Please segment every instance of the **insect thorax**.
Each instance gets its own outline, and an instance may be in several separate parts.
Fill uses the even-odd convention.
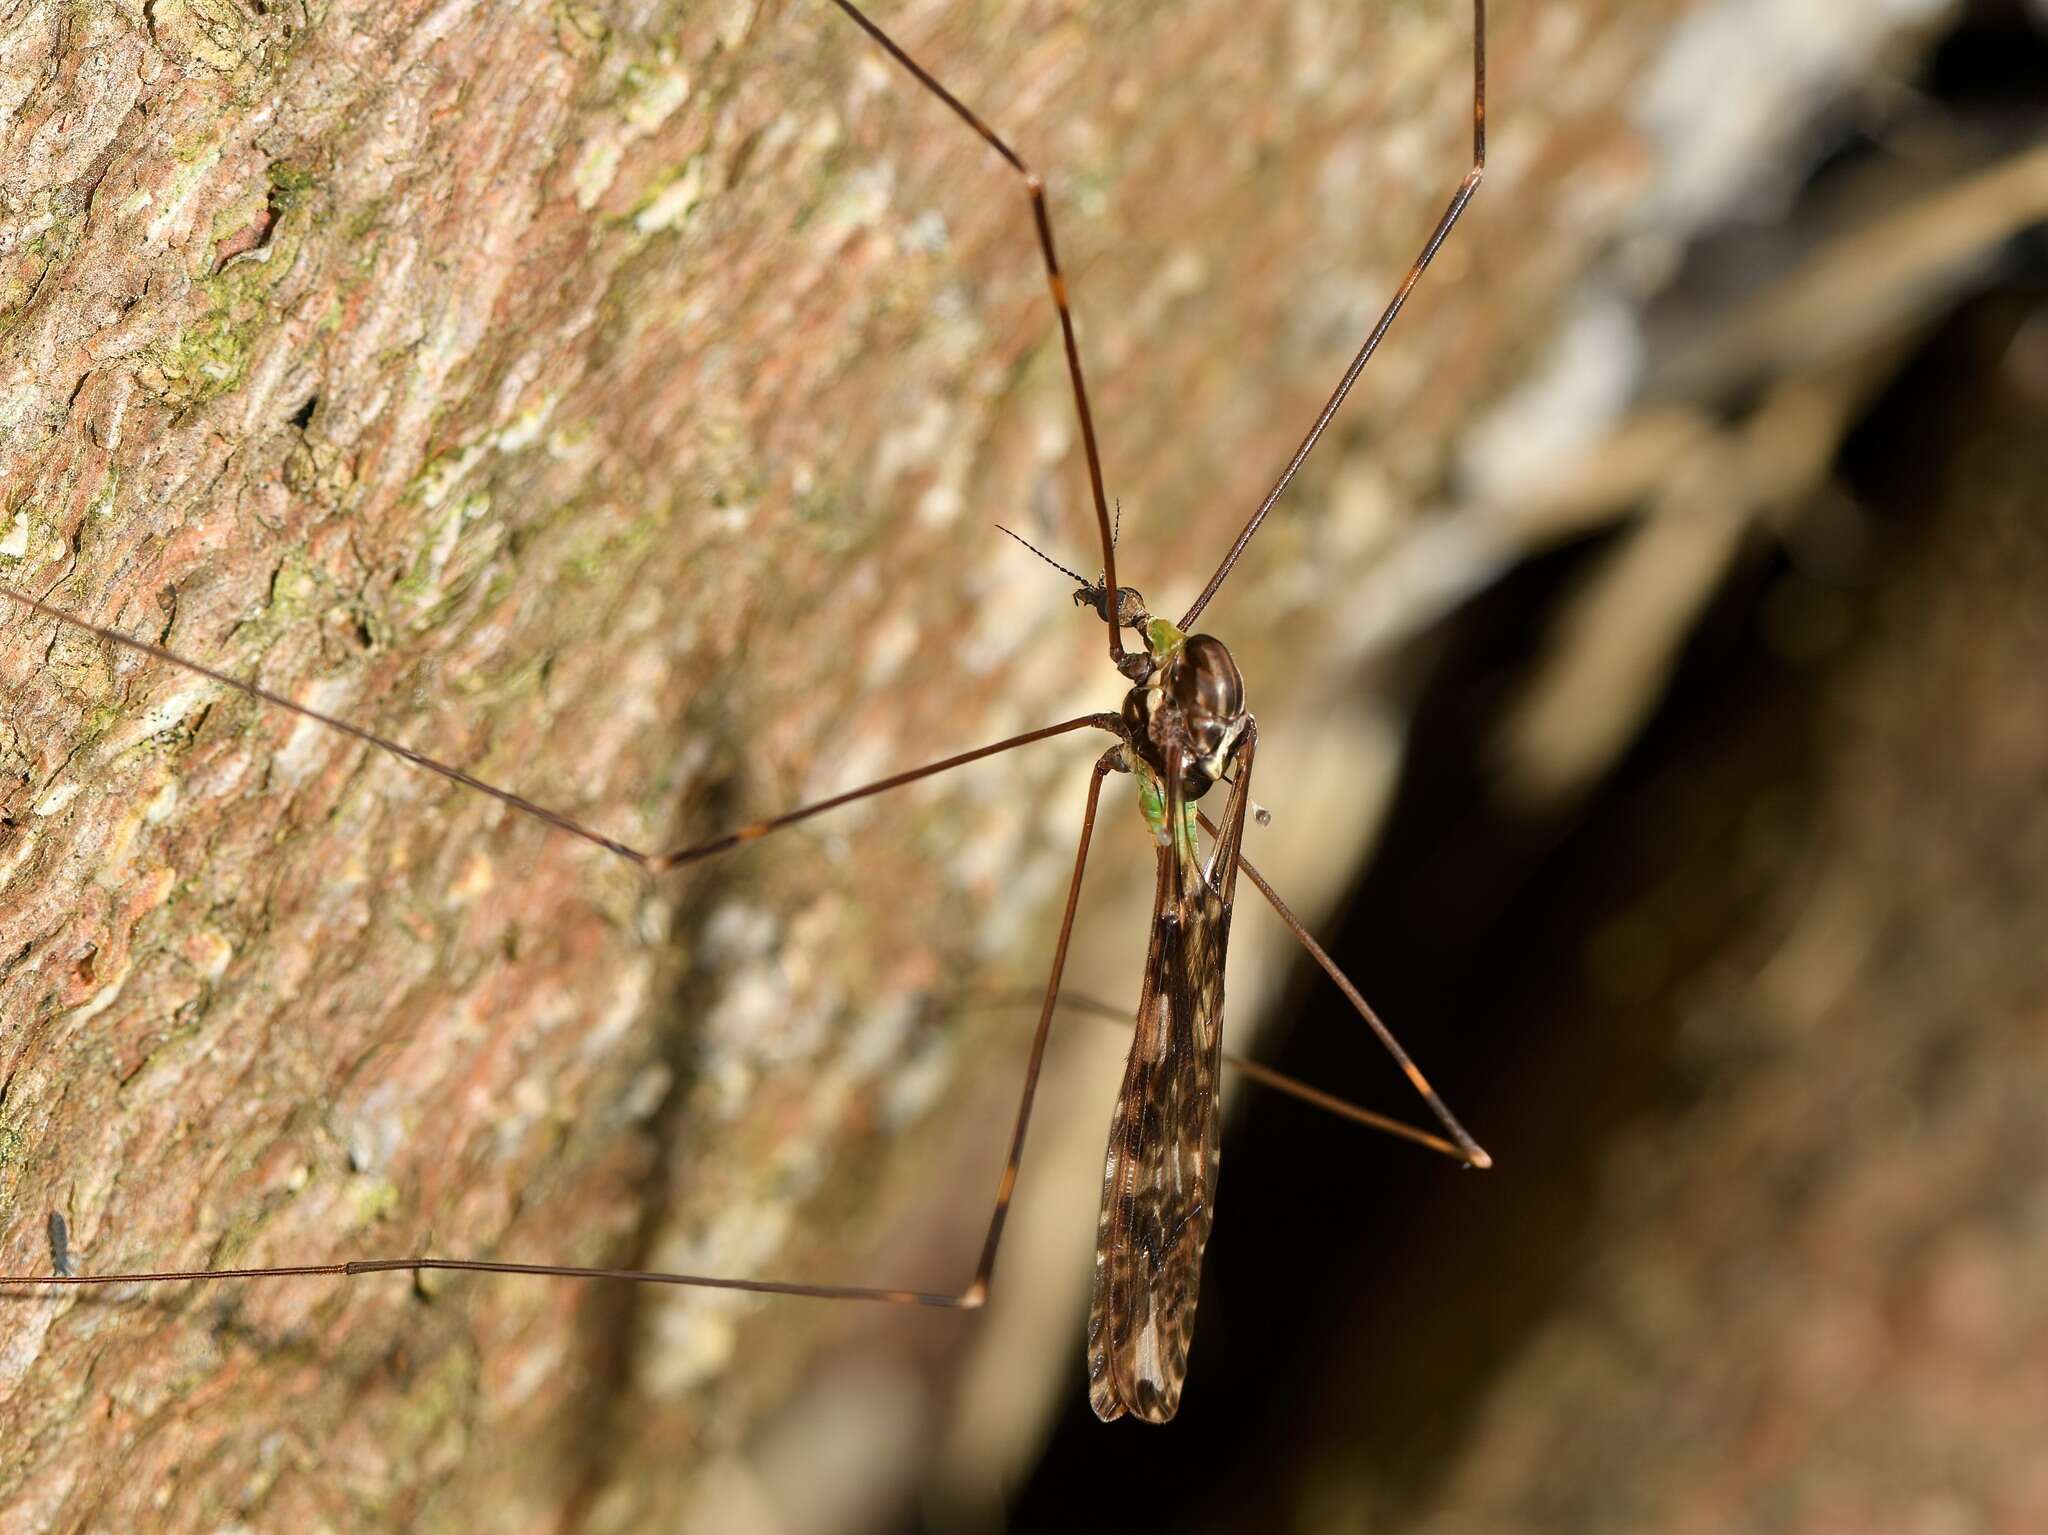
[[[1156,833],[1165,825],[1164,787],[1177,747],[1182,766],[1183,797],[1190,808],[1231,768],[1248,719],[1242,678],[1225,644],[1209,635],[1185,635],[1166,620],[1152,618],[1145,631],[1153,667],[1126,695],[1122,711],[1140,784],[1140,805]]]

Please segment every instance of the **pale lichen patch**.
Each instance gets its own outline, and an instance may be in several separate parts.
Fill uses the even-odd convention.
[[[654,976],[654,965],[644,957],[636,957],[622,963],[611,994],[606,1000],[595,1023],[578,1041],[578,1054],[586,1059],[600,1060],[608,1057],[645,1011]],[[636,1115],[629,1112],[629,1118],[644,1117],[649,1110]],[[665,1080],[658,1093],[666,1095]]]
[[[436,457],[415,475],[407,491],[428,511],[450,510],[450,514],[434,525],[428,552],[406,579],[416,589],[429,589],[438,583],[465,525],[485,519],[493,503],[487,490],[462,492],[465,482],[493,454],[517,454],[545,441],[552,453],[556,445],[548,429],[560,397],[551,391],[529,408],[457,450]]]
[[[674,1085],[674,1072],[666,1063],[658,1060],[649,1062],[634,1075],[619,1103],[619,1112],[628,1123],[638,1124],[650,1120],[666,1101]]]
[[[728,1310],[734,1303],[722,1299],[723,1292],[701,1292],[687,1303],[664,1305],[655,1316],[652,1341],[640,1355],[642,1388],[656,1398],[680,1396],[695,1386],[717,1379],[725,1372],[737,1349],[738,1321]]]
[[[560,397],[558,393],[548,393],[538,404],[516,416],[486,440],[494,449],[502,453],[520,452],[530,447],[543,438]]]
[[[105,977],[105,982],[94,994],[67,1013],[67,1020],[74,1026],[88,1023],[102,1014],[117,1000],[132,972],[132,966],[124,962]]]
[[[950,231],[943,215],[938,210],[927,209],[916,216],[904,234],[903,243],[907,249],[923,254],[935,255],[944,253],[951,245]]]
[[[7,886],[39,840],[33,833],[17,833],[8,844],[0,844],[0,889]]]
[[[666,59],[653,68],[635,65],[626,72],[626,92],[617,122],[594,130],[572,170],[570,181],[579,207],[588,212],[600,203],[613,184],[626,152],[633,143],[654,133],[691,98],[691,82],[688,73]]]
[[[825,108],[814,115],[808,127],[796,132],[797,139],[808,161],[816,162],[838,148],[845,136],[844,124],[836,113]],[[784,125],[779,119],[772,132],[779,137]]]
[[[893,168],[884,163],[867,166],[845,176],[820,209],[812,224],[817,240],[828,246],[838,243],[854,232],[877,228],[892,203],[895,181]]]
[[[144,809],[144,819],[151,825],[162,825],[172,818],[181,799],[176,780],[167,780]]]
[[[75,780],[53,786],[31,805],[32,813],[40,817],[47,817],[55,815],[64,809],[81,791],[81,784]]]
[[[958,1062],[949,1040],[943,1039],[897,1063],[882,1082],[876,1114],[883,1130],[897,1131],[924,1118],[938,1105],[953,1082]]]
[[[703,1023],[706,1048],[715,1052],[720,1062],[738,1074],[736,1083],[743,1095],[750,1090],[759,1052],[745,1048],[748,1041],[764,1039],[791,1014],[794,997],[786,975],[774,960],[766,959],[749,965],[730,975]]]
[[[300,719],[273,760],[273,769],[286,784],[295,784],[303,780],[327,750],[336,744],[332,731],[308,719]],[[304,690],[300,701],[319,712],[347,718],[347,707],[355,695],[355,685],[344,679],[329,679],[315,682]]]
[[[207,308],[168,341],[150,348],[133,376],[142,387],[164,403],[181,408],[203,403],[230,391],[243,381],[257,337],[273,323],[269,289],[279,276],[266,256],[262,261],[232,263],[195,285]]]
[[[703,195],[705,180],[702,156],[693,158],[677,175],[652,193],[633,216],[634,229],[644,235],[680,228]]]
[[[716,28],[720,42],[727,49],[738,49],[747,41],[754,28],[759,8],[759,0],[725,0]]]
[[[940,395],[934,394],[927,397],[906,421],[885,433],[878,444],[875,456],[874,481],[878,492],[884,491],[903,475],[933,465],[954,437],[955,413],[949,402]]]
[[[145,823],[143,810],[124,807],[124,812],[112,824],[100,844],[96,878],[111,889],[126,877],[126,864],[137,843]],[[160,869],[152,876],[163,888],[153,891],[147,889],[149,881],[144,880],[142,893],[150,906],[159,904],[170,888],[169,871]]]
[[[779,933],[779,923],[773,912],[749,903],[733,900],[714,910],[705,921],[702,945],[707,962],[721,964],[743,959],[754,959],[773,950]]]
[[[551,1102],[544,1081],[530,1074],[517,1079],[507,1096],[507,1101],[513,1113],[529,1123],[537,1123],[547,1116]]]
[[[858,1080],[872,1079],[888,1071],[903,1053],[916,1017],[916,1002],[912,995],[901,992],[882,998],[868,1008],[848,1030],[839,1057],[840,1065]]]
[[[195,933],[185,942],[184,956],[199,975],[209,982],[217,981],[225,972],[235,953],[234,945],[220,932],[209,928]]]
[[[350,1171],[357,1174],[371,1173],[390,1166],[405,1136],[402,1119],[393,1102],[395,1090],[388,1086],[373,1089],[369,1097],[349,1120],[344,1137]]]
[[[618,168],[624,156],[624,144],[616,138],[597,138],[586,144],[570,173],[570,182],[578,207],[587,213],[600,202],[616,177]]]
[[[493,507],[490,493],[481,490],[468,493],[455,503],[442,509],[432,527],[428,545],[421,551],[402,585],[408,596],[432,600],[442,592],[449,568],[467,528],[472,524],[485,521]]]
[[[5,535],[0,537],[0,557],[19,559],[25,557],[28,551],[30,523],[28,510],[24,508],[17,512]]]
[[[152,738],[176,729],[215,700],[219,691],[218,686],[209,682],[193,681],[147,706],[109,737],[107,750],[110,756],[117,756]]]
[[[223,146],[217,142],[208,146],[181,165],[166,189],[160,210],[145,228],[145,240],[152,245],[160,245],[165,241],[220,158]]]
[[[395,1184],[388,1179],[363,1176],[347,1179],[345,1194],[352,1225],[359,1228],[371,1226],[401,1205],[401,1194]]]
[[[649,1347],[639,1352],[643,1388],[656,1397],[674,1397],[721,1374],[736,1351],[738,1316],[759,1306],[760,1298],[736,1292],[699,1290],[665,1292],[651,1302],[653,1338]],[[756,1201],[737,1199],[693,1236],[677,1233],[659,1243],[652,1258],[662,1270],[726,1277],[747,1277],[762,1273],[785,1246],[795,1215],[785,1198]]]
[[[1580,458],[1633,399],[1648,361],[1638,318],[1627,304],[1607,296],[1580,300],[1548,344],[1545,355],[1529,376],[1464,433],[1460,468],[1482,501],[1500,504],[1524,502]]]
[[[875,628],[868,644],[864,681],[870,689],[880,688],[894,679],[917,649],[922,631],[914,617],[900,608],[887,614]]]
[[[1059,850],[1049,839],[1045,845],[1016,859],[1007,872],[1002,900],[991,902],[974,928],[973,939],[975,953],[991,959],[1018,952],[1045,920],[1043,914],[1056,897],[1065,874],[1071,866],[1071,851]],[[1078,812],[1070,807],[1076,800],[1061,809],[1060,821],[1067,823],[1078,820]],[[1072,824],[1061,824],[1053,835],[1072,836]]]
[[[959,832],[946,865],[950,878],[964,889],[988,891],[1004,887],[1015,872],[1026,850],[1024,844],[1034,829],[1010,797],[983,796]]]
[[[422,505],[429,509],[438,509],[443,506],[461,483],[489,451],[489,439],[480,439],[457,452],[437,458],[425,468],[415,480],[412,487]]]
[[[837,753],[820,760],[804,784],[805,801],[825,798],[853,784],[871,782],[901,768],[903,747],[894,725],[878,720],[851,727]],[[878,808],[873,800],[863,800],[835,809],[828,823],[821,822],[815,835],[838,842],[854,830],[872,820]]]
[[[17,1386],[37,1370],[43,1352],[45,1336],[64,1313],[64,1308],[53,1305],[15,1307],[19,1314],[7,1329],[5,1341],[0,1343],[0,1384],[12,1397]],[[51,1528],[57,1520],[58,1510],[52,1506],[46,1515],[27,1509],[18,1490],[11,1498],[15,1512],[33,1521],[33,1527]]]
[[[449,888],[449,898],[458,905],[467,905],[489,892],[495,886],[495,870],[493,860],[481,848],[472,848],[462,868]]]
[[[104,518],[111,514],[115,507],[119,481],[118,473],[110,470],[106,479],[95,493],[87,507],[87,516],[95,518]]]
[[[972,603],[971,628],[955,644],[955,660],[970,675],[981,676],[1007,666],[1004,693],[1022,703],[1053,703],[1062,706],[1072,699],[1072,654],[1061,645],[1040,643],[1050,626],[1072,629],[1074,609],[1066,597],[1073,587],[1058,572],[1049,570],[1009,539],[990,538],[985,558],[968,569],[962,584]],[[1056,543],[1049,553],[1085,570],[1071,549]],[[1114,680],[1114,673],[1104,666],[1102,676]]]
[[[965,506],[965,499],[957,483],[949,477],[941,479],[928,488],[918,501],[916,512],[918,523],[929,530],[948,526],[957,521]]]
[[[661,66],[653,69],[636,69],[629,74],[629,82],[637,88],[623,108],[623,119],[641,134],[652,133],[690,99],[692,87],[689,73],[667,60]]]

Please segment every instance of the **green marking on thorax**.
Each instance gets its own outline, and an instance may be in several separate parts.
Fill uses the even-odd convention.
[[[1135,751],[1126,749],[1125,756],[1138,785],[1139,808],[1155,841],[1163,844],[1167,812],[1165,787],[1154,772]],[[1155,667],[1164,663],[1185,643],[1186,634],[1165,618],[1150,617],[1145,630],[1146,645]],[[1196,806],[1191,800],[1183,805],[1181,840],[1183,857],[1198,858]]]
[[[1186,641],[1186,635],[1176,626],[1164,618],[1150,617],[1146,628],[1146,639],[1148,650],[1156,665],[1165,661]]]

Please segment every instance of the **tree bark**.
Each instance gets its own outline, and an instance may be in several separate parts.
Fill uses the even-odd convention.
[[[0,580],[388,734],[645,847],[690,840],[884,772],[1117,701],[1120,687],[1061,581],[988,527],[999,518],[1084,573],[1096,567],[1060,350],[1018,185],[990,153],[822,4],[476,6],[368,0],[319,8],[163,1],[18,9],[0,21]],[[659,883],[501,808],[191,677],[6,613],[0,779],[0,1203],[6,1271],[46,1270],[45,1214],[63,1211],[87,1273],[436,1253],[949,1288],[965,1280],[995,1179],[1027,1018],[973,999],[1040,983],[1092,749],[1076,740],[1002,759]],[[871,1428],[890,1467],[910,1426],[944,1420],[974,1455],[1014,1454],[1058,1369],[1013,1384],[1021,1422],[935,1386],[973,1336],[1045,1360],[1079,1352],[1041,1329],[1081,1288],[1104,1098],[1081,1044],[1059,1063],[1025,1169],[1072,1218],[1020,1213],[987,1321],[505,1279],[416,1286],[397,1277],[26,1296],[6,1308],[7,1528],[657,1528],[752,1496],[746,1446],[778,1403]],[[885,8],[882,19],[1047,173],[1123,528],[1119,568],[1168,612],[1187,601],[1277,470],[1468,164],[1469,21],[1458,7],[1014,4]],[[1681,147],[1637,123],[1680,5],[1574,3],[1494,18],[1495,173],[1316,461],[1205,621],[1232,642],[1262,722],[1261,794],[1280,814],[1260,860],[1313,910],[1366,841],[1399,733],[1397,707],[1359,685],[1390,644],[1500,556],[1440,538],[1460,426],[1511,390],[1571,292],[1675,173]],[[1114,804],[1105,812],[1076,978],[1125,996],[1139,949],[1146,851]],[[1245,917],[1232,977],[1248,1019],[1275,963]],[[860,1361],[836,1397],[815,1375],[825,1348]]]

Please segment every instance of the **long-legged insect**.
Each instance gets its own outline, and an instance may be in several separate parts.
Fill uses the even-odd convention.
[[[1042,181],[1001,137],[849,0],[833,0],[875,43],[994,150],[1023,182],[1058,319],[1086,462],[1105,574],[1076,594],[1104,620],[1111,663],[1131,685],[1120,714],[1085,714],[863,785],[717,837],[666,852],[648,852],[402,744],[136,638],[82,621],[25,592],[0,587],[0,594],[49,618],[211,680],[361,741],[591,843],[653,875],[665,874],[858,800],[1053,737],[1096,728],[1114,739],[1093,770],[1056,943],[994,1206],[971,1279],[958,1291],[936,1292],[433,1256],[371,1257],[316,1264],[125,1273],[0,1276],[5,1286],[108,1285],[440,1270],[593,1279],[965,1309],[985,1304],[1016,1180],[1073,929],[1103,782],[1113,771],[1133,774],[1157,858],[1155,902],[1135,1036],[1110,1128],[1088,1349],[1091,1402],[1100,1417],[1172,1418],[1184,1382],[1201,1258],[1213,1217],[1218,1164],[1218,1094],[1224,965],[1238,872],[1244,871],[1395,1057],[1450,1138],[1347,1108],[1347,1113],[1478,1167],[1490,1164],[1376,1016],[1241,853],[1258,734],[1235,663],[1220,640],[1190,631],[1323,433],[1478,186],[1485,161],[1485,0],[1473,0],[1473,162],[1405,276],[1287,464],[1178,623],[1149,615],[1138,592],[1117,582],[1115,539],[1078,344]],[[1219,823],[1200,816],[1195,804],[1219,780],[1231,785]],[[1321,1095],[1281,1079],[1274,1083],[1315,1102]],[[54,1222],[57,1268],[70,1267]],[[1213,839],[1205,859],[1198,825]]]

